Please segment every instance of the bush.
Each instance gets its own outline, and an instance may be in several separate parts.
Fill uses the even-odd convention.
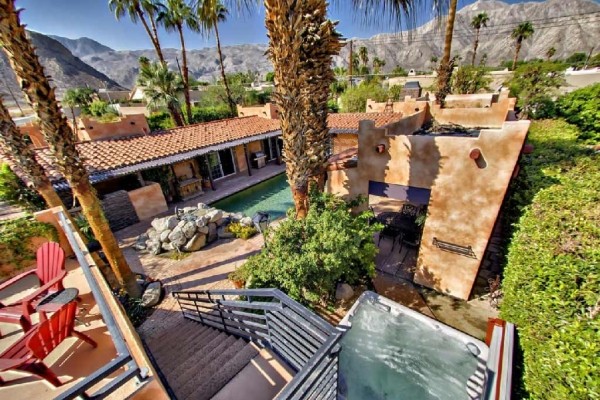
[[[600,83],[585,87],[572,92],[560,98],[557,102],[557,111],[559,115],[565,118],[568,122],[577,126],[581,132],[581,139],[597,142],[600,140]]]
[[[482,90],[490,90],[488,87],[492,80],[487,74],[487,70],[484,65],[479,66],[463,65],[452,75],[452,92],[455,94],[472,94],[480,92]]]
[[[366,111],[366,105],[367,99],[372,99],[376,101],[386,101],[388,97],[387,92],[378,84],[368,84],[364,83],[347,89],[341,96],[342,107],[341,105],[342,112],[360,112],[362,113]]]
[[[102,122],[112,122],[119,118],[117,111],[113,108],[106,102],[101,100],[94,100],[84,112],[85,114],[90,116]]]
[[[240,238],[245,240],[248,239],[257,233],[257,229],[252,226],[246,226],[236,222],[235,222],[228,225],[228,231],[233,234],[236,238]]]
[[[535,147],[535,152],[522,160],[523,167],[513,186],[513,193],[509,199],[509,214],[523,214],[515,226],[515,233],[509,248],[503,283],[504,300],[501,306],[501,317],[516,324],[523,353],[524,365],[524,386],[532,399],[597,399],[600,392],[600,342],[598,338],[600,331],[600,254],[598,246],[600,239],[600,164],[592,151],[577,141],[578,129],[564,122],[547,120],[532,123],[529,139]]]
[[[44,237],[52,241],[58,241],[58,235],[54,226],[50,224],[37,221],[30,217],[24,217],[16,219],[0,222],[0,262],[3,264],[10,264],[14,265],[19,269],[29,266],[35,258],[35,249],[30,248],[31,239],[35,237]]]
[[[350,207],[359,203],[347,203],[340,198],[330,194],[311,193],[309,212],[305,220],[296,220],[290,213],[274,232],[268,232],[266,245],[262,252],[251,257],[240,269],[236,275],[248,282],[249,287],[258,288],[277,287],[294,299],[306,304],[314,304],[323,300],[329,300],[334,293],[338,282],[346,282],[352,285],[360,283],[374,276],[375,268],[375,257],[378,250],[373,240],[374,233],[382,228],[377,224],[369,226],[370,211],[354,215],[350,211]]]
[[[46,205],[42,197],[34,190],[26,186],[21,180],[10,168],[7,164],[0,164],[0,200],[4,201],[11,205],[17,206],[31,212],[45,209]]]
[[[174,128],[175,124],[171,116],[168,112],[155,112],[150,115],[147,119],[149,126],[151,131],[159,131]]]
[[[231,113],[229,107],[224,104],[223,105],[211,107],[192,107],[192,119],[194,123],[208,122],[227,118],[231,118],[235,116]]]

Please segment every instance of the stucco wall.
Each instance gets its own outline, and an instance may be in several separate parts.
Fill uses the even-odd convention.
[[[104,139],[139,134],[148,134],[150,129],[145,116],[142,114],[122,116],[117,122],[103,123],[94,119],[86,118],[81,118],[79,124],[78,136],[81,141]]]
[[[237,145],[234,150],[235,158],[237,165],[237,170],[238,172],[247,171],[247,165],[245,157],[243,145]]]
[[[60,247],[64,250],[67,257],[74,255],[73,251],[68,241],[66,236],[59,223],[56,216],[52,210],[53,209],[47,209],[34,213],[34,218],[38,221],[51,224],[55,227],[58,234],[59,241]]]
[[[332,140],[333,146],[332,150],[333,154],[338,154],[344,151],[349,149],[358,147],[358,138],[357,134],[345,133],[342,133],[334,135]]]
[[[393,112],[402,114],[403,115],[407,115],[412,114],[421,110],[428,106],[428,101],[417,101],[416,99],[409,97],[405,97],[404,101],[393,102]],[[381,113],[385,111],[386,102],[377,102],[373,100],[369,99],[367,100],[366,111],[368,113]]]
[[[480,94],[458,95],[448,95],[445,100],[446,106],[448,108],[467,108],[471,107],[476,108],[485,108],[491,106],[494,95],[493,93],[482,93]]]
[[[415,277],[415,282],[462,299],[467,299],[474,282],[506,190],[524,142],[530,121],[506,122],[501,129],[483,130],[479,137],[461,137],[401,134],[401,124],[394,124],[388,131],[376,129],[371,121],[361,121],[359,131],[358,168],[329,172],[328,190],[334,193],[352,196],[368,194],[369,181],[373,181],[429,189],[431,193],[427,219],[424,228]],[[475,259],[441,250],[432,244],[434,238],[458,245],[472,247]],[[480,148],[484,162],[478,164],[468,156],[472,148]],[[385,144],[386,150],[382,155],[374,150],[378,144]]]
[[[152,218],[159,214],[167,211],[168,207],[163,193],[159,184],[154,182],[146,182],[147,186],[131,191],[127,192],[136,213],[140,221]]]
[[[237,106],[238,115],[239,117],[250,116],[258,116],[263,118],[274,119],[278,119],[279,115],[278,110],[276,105],[272,103],[268,103],[261,106],[251,106],[247,107]]]
[[[248,147],[249,157],[251,157],[251,155],[250,153],[256,152],[263,151],[262,144],[262,142],[260,141],[255,141],[248,143]]]
[[[191,159],[177,163],[172,166],[177,180],[180,181],[192,178],[197,176],[195,171],[199,171],[199,168],[195,159]],[[182,177],[182,179],[179,178]]]
[[[121,115],[126,116],[133,115],[137,115],[141,114],[147,117],[148,116],[150,115],[150,110],[147,109],[144,105],[138,106],[126,106],[118,105],[118,107],[117,108]]]

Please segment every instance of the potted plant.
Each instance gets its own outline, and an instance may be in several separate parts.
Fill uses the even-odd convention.
[[[246,275],[245,271],[243,267],[239,268],[237,268],[232,272],[228,275],[228,279],[233,282],[234,285],[236,289],[241,289],[245,287],[246,279]]]

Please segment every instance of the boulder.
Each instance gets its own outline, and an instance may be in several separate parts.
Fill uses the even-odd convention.
[[[187,238],[179,227],[177,227],[169,234],[168,238],[172,244],[175,248],[179,248],[187,243]]]
[[[158,218],[152,221],[151,224],[154,229],[156,229],[156,231],[160,233],[168,229],[172,229],[176,227],[179,221],[176,216],[171,216],[163,218]]]
[[[216,209],[211,211],[205,216],[210,217],[210,222],[213,223],[223,218],[223,212],[220,210],[219,210]]]
[[[207,239],[209,243],[213,242],[218,238],[217,231],[217,227],[215,223],[213,222],[212,222],[208,224],[208,226],[209,230]]]
[[[152,307],[158,304],[161,298],[162,292],[162,286],[160,282],[156,281],[149,284],[146,288],[143,294],[141,302],[141,306],[146,307]]]
[[[146,243],[149,239],[149,237],[146,233],[139,235],[135,242],[134,247],[136,250],[141,251],[146,249]]]
[[[249,217],[244,217],[240,219],[240,224],[244,225],[245,226],[252,226],[254,225],[252,219]]]
[[[155,255],[159,255],[162,251],[161,247],[161,243],[157,240],[150,240],[146,242],[146,248],[150,254]]]
[[[188,214],[192,213],[198,209],[195,207],[184,207],[182,210],[184,214]]]
[[[244,218],[244,214],[242,213],[231,213],[230,216],[232,222],[238,222]]]
[[[209,222],[209,218],[205,216],[200,216],[199,218],[198,216],[195,222],[195,223],[197,227],[204,227]]]
[[[182,230],[183,233],[187,239],[189,239],[193,237],[196,232],[197,227],[196,226],[195,222],[188,221],[183,225]]]
[[[209,211],[209,209],[199,209],[195,211],[190,215],[193,215],[199,218],[200,217],[204,217]]]
[[[155,240],[159,238],[160,234],[156,229],[152,228],[150,228],[146,233],[146,234],[150,240]]]
[[[228,231],[227,226],[222,226],[218,228],[217,233],[219,239],[226,239],[233,238],[234,236],[234,234]]]
[[[207,236],[204,234],[200,233],[196,233],[186,244],[182,249],[183,251],[188,252],[192,252],[197,251],[204,247],[206,245],[207,241]]]
[[[163,242],[161,245],[162,250],[169,251],[175,250],[172,244],[173,243],[169,243]]]
[[[201,233],[207,235],[209,232],[209,227],[205,225],[206,226],[204,226],[197,228],[197,233]]]
[[[161,242],[170,242],[170,240],[168,237],[172,230],[168,229],[169,230],[166,230],[161,233],[160,234],[159,238]]]
[[[210,208],[207,204],[199,202],[197,206],[198,210],[206,209]]]
[[[220,227],[227,225],[231,223],[231,221],[230,217],[224,217],[219,220],[215,221],[215,222],[219,228]]]
[[[354,295],[354,291],[350,285],[346,283],[339,283],[337,286],[335,295],[336,299],[336,300],[340,300],[345,301],[350,300]]]

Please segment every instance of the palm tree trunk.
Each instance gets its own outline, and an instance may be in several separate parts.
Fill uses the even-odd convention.
[[[184,124],[181,114],[177,107],[171,104],[168,107],[170,113],[173,120],[178,127],[183,126]]]
[[[476,31],[476,35],[473,52],[472,59],[472,66],[475,66],[476,55],[478,46],[480,29],[477,29]]]
[[[228,103],[232,116],[237,116],[237,108],[232,96],[227,80],[224,67],[223,61],[223,57],[221,47],[217,21],[214,25],[217,47],[220,64],[221,73],[226,92]]]
[[[156,52],[160,62],[164,64],[165,62],[161,47],[159,42],[158,35],[156,28],[156,24],[152,18],[150,18],[152,26],[152,31],[151,31],[147,21],[141,8],[137,7],[136,10],[138,16],[141,21],[143,26],[151,40]]]
[[[516,68],[517,64],[522,42],[519,40],[517,40],[516,47],[515,55],[513,61],[512,68],[513,72]]]
[[[452,73],[452,69],[450,65],[451,51],[451,47],[457,4],[457,0],[450,0],[449,11],[446,24],[444,47],[443,56],[439,66],[438,77],[438,89],[436,93],[436,101],[443,106],[445,102],[445,97],[450,91],[450,81]]]
[[[180,39],[182,50],[181,49],[182,57],[182,72],[184,88],[184,94],[186,106],[187,123],[189,124],[192,123],[191,102],[190,100],[189,77],[187,63],[187,58],[185,46],[185,42],[183,34],[183,29],[181,25],[178,25],[177,27]]]
[[[82,210],[100,243],[119,282],[132,297],[141,296],[141,290],[121,251],[116,240],[103,216],[100,203],[93,190],[81,157],[75,145],[75,137],[59,107],[55,95],[55,89],[51,87],[32,45],[29,41],[14,5],[14,0],[0,0],[0,40],[29,103],[36,112],[40,120],[40,127],[60,172],[67,180],[82,206]]]

